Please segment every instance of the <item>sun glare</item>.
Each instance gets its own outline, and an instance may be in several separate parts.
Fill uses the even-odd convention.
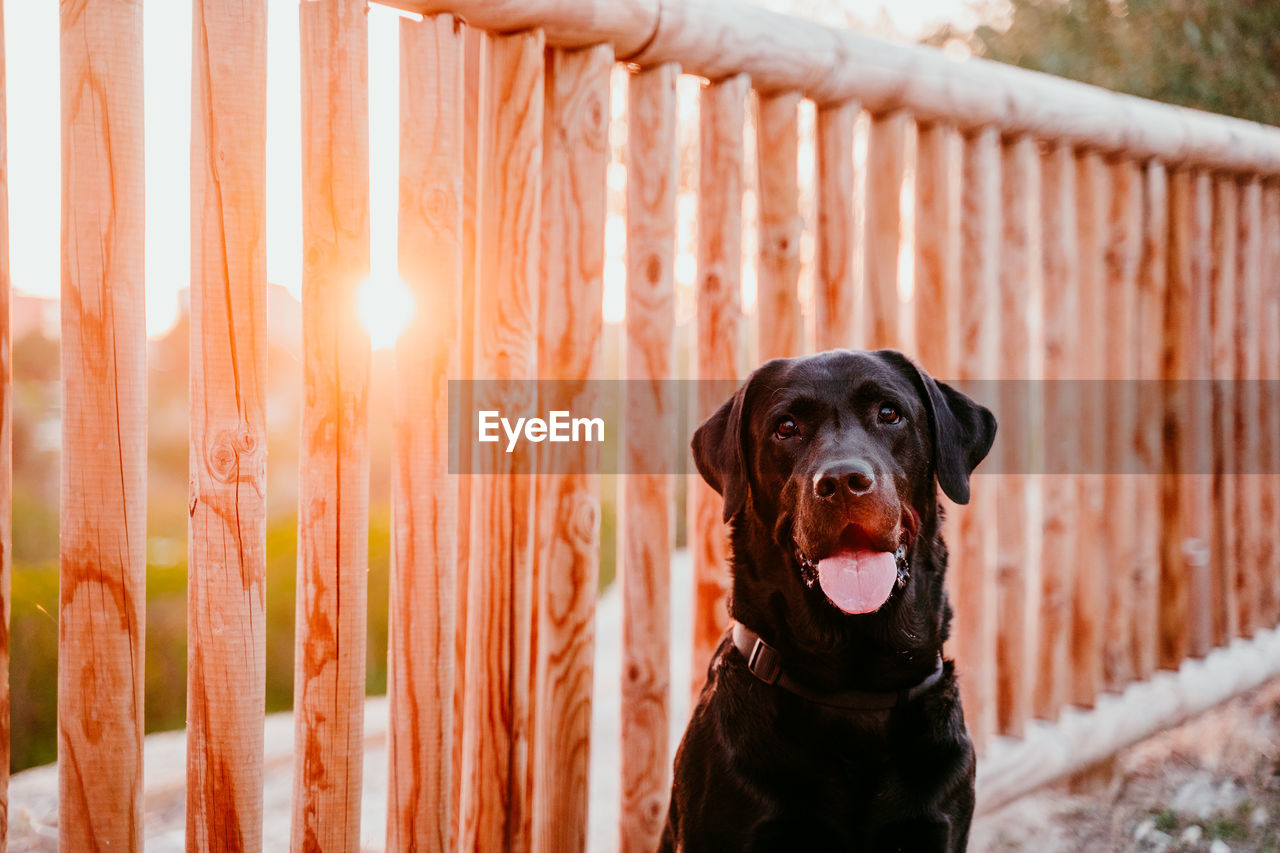
[[[403,281],[395,276],[372,276],[361,283],[357,292],[357,311],[359,319],[369,334],[373,349],[391,349],[411,320],[415,306],[412,293]]]

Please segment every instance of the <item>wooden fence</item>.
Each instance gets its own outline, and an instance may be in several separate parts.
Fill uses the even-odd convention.
[[[611,70],[628,62],[626,366],[628,410],[673,418],[673,402],[656,381],[675,376],[676,86],[680,73],[702,76],[697,219],[696,376],[741,379],[750,339],[761,358],[840,346],[909,348],[935,376],[959,379],[1280,379],[1280,130],[1114,94],[1029,72],[883,43],[765,11],[696,0],[399,0],[391,4],[426,16],[401,22],[400,271],[424,306],[396,350],[388,848],[396,850],[569,850],[585,846],[600,480],[588,475],[507,476],[496,452],[480,475],[447,474],[448,377],[589,379],[601,376],[603,248]],[[1280,619],[1280,439],[1274,400],[1186,409],[1173,402],[1149,416],[1105,425],[1146,462],[1178,461],[1201,435],[1215,434],[1216,473],[980,475],[971,505],[951,510],[953,632],[971,730],[981,749],[980,807],[996,805],[1280,671],[1280,661],[1239,638],[1266,638]],[[142,50],[139,0],[62,3],[63,175],[61,592],[59,614],[60,831],[63,849],[142,848],[142,672],[146,402],[142,272]],[[262,848],[265,508],[265,0],[195,0],[192,137],[192,266],[187,837],[191,849]],[[294,849],[357,850],[359,840],[367,514],[369,345],[349,304],[370,263],[365,0],[306,0],[301,5],[304,233],[304,359],[295,692]],[[670,778],[670,655],[692,654],[699,673],[725,624],[725,542],[717,496],[697,481],[688,493],[695,588],[669,590],[675,507],[672,477],[637,473],[620,479],[619,554],[624,636],[620,848],[651,850],[663,821]],[[798,111],[804,98],[816,105],[816,252],[811,311],[802,313]],[[747,110],[754,110],[759,232],[755,329],[740,300]],[[0,594],[7,597],[10,544],[8,322],[1,324]],[[668,649],[669,601],[695,596],[694,649]],[[1188,660],[1229,645],[1244,663],[1213,681]],[[1121,694],[1145,705],[1118,725],[1079,712]],[[1082,445],[1100,430],[1077,408],[1043,414],[1077,426]],[[0,741],[7,745],[7,692],[0,694]],[[1069,754],[1048,753],[1041,720]],[[899,281],[904,245],[912,258],[912,281]],[[1235,473],[1246,454],[1265,475]],[[861,180],[852,152],[866,133]],[[900,200],[910,178],[910,229]],[[721,400],[697,399],[700,416]],[[644,453],[640,436],[621,453]]]

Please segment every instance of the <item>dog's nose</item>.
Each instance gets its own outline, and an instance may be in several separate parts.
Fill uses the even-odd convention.
[[[861,496],[871,491],[875,484],[874,473],[869,463],[860,459],[848,459],[826,465],[814,478],[814,492],[819,499],[834,500],[849,496]]]

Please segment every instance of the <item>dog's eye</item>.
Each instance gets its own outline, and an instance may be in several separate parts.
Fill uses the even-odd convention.
[[[775,427],[774,433],[777,438],[782,439],[793,437],[799,434],[799,427],[791,416],[785,416],[779,420]]]
[[[878,414],[878,419],[883,423],[892,425],[898,423],[903,419],[897,408],[890,404],[885,403],[881,405]]]

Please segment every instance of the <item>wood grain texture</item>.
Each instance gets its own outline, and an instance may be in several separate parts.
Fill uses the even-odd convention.
[[[772,358],[799,356],[804,350],[804,333],[798,286],[801,265],[800,244],[803,224],[799,209],[798,165],[799,128],[798,121],[799,94],[793,92],[756,98],[756,123],[759,209],[759,243],[757,309],[759,358],[761,362]]]
[[[400,21],[399,274],[414,297],[416,309],[395,350],[392,479],[392,552],[389,606],[388,665],[389,733],[386,844],[388,850],[452,851],[452,808],[457,543],[457,482],[449,473],[449,379],[458,373],[462,260],[463,131],[463,36],[460,25],[450,15]]]
[[[1138,345],[1153,345],[1140,339],[1137,323],[1138,277],[1142,246],[1142,174],[1138,164],[1121,159],[1105,167],[1110,188],[1105,234],[1104,305],[1104,366],[1101,378],[1108,380],[1105,400],[1106,476],[1103,480],[1103,525],[1100,537],[1108,552],[1104,586],[1106,607],[1103,632],[1102,686],[1106,690],[1120,692],[1135,678],[1131,653],[1133,626],[1139,610],[1149,605],[1135,596],[1138,566],[1134,519],[1137,500],[1137,477],[1132,468],[1132,436],[1140,417],[1132,397],[1132,381],[1138,379]]]
[[[1236,622],[1240,636],[1252,637],[1263,622],[1259,604],[1262,557],[1272,537],[1262,524],[1262,478],[1251,472],[1246,460],[1257,459],[1262,440],[1262,424],[1258,415],[1261,400],[1257,383],[1260,373],[1261,346],[1260,341],[1264,239],[1262,211],[1262,183],[1257,177],[1245,181],[1238,196],[1240,200],[1236,299],[1233,311],[1233,374],[1238,381],[1238,404],[1235,414],[1234,434],[1242,474],[1234,479],[1236,514],[1234,529],[1234,550],[1236,558],[1232,571],[1237,607]]]
[[[1270,627],[1280,624],[1280,544],[1276,543],[1275,531],[1280,528],[1280,182],[1272,177],[1264,182],[1262,203],[1264,246],[1262,285],[1259,302],[1259,326],[1256,340],[1259,347],[1259,379],[1264,382],[1259,418],[1259,465],[1262,494],[1259,517],[1261,529],[1266,532],[1260,559],[1260,608],[1263,625]]]
[[[369,271],[367,92],[367,20],[362,0],[316,0],[301,4],[303,221],[303,355],[304,401],[301,420],[297,591],[294,692],[295,736],[292,848],[306,851],[354,850],[359,846],[366,638],[366,577],[368,569],[368,436],[369,338],[352,311],[357,286]]]
[[[953,177],[950,161],[950,149],[956,132],[944,125],[922,124],[918,126],[915,167],[914,274],[913,315],[915,324],[916,358],[933,376],[951,376],[954,356],[952,351],[955,302],[958,296],[958,240],[959,216],[952,202]]]
[[[1212,537],[1212,454],[1213,414],[1210,387],[1212,356],[1211,308],[1212,236],[1213,206],[1211,176],[1207,171],[1199,170],[1194,173],[1192,197],[1191,263],[1184,343],[1186,350],[1186,378],[1192,380],[1180,455],[1184,467],[1180,481],[1182,514],[1181,518],[1182,550],[1189,579],[1190,655],[1202,658],[1212,647],[1212,613],[1215,607],[1210,560]]]
[[[527,798],[530,737],[531,637],[535,510],[533,477],[511,475],[512,456],[487,443],[477,457],[471,478],[467,622],[460,834],[461,849],[525,851],[530,847],[531,812]],[[537,371],[538,299],[544,94],[544,38],[539,30],[510,36],[488,36],[482,69],[477,166],[474,376],[478,379],[533,379]],[[511,412],[532,410],[536,390],[531,383],[507,383],[476,392],[476,407]]]
[[[1074,585],[1072,596],[1072,676],[1071,703],[1090,709],[1101,687],[1103,627],[1106,611],[1106,578],[1111,558],[1103,540],[1104,480],[1098,471],[1102,433],[1091,425],[1102,401],[1093,393],[1099,386],[1092,381],[1076,383],[1074,399],[1080,463],[1074,478],[1077,490],[1076,517],[1072,536],[1076,538]],[[1108,213],[1108,186],[1100,157],[1094,152],[1078,152],[1076,158],[1077,226],[1077,275],[1076,354],[1072,380],[1095,380],[1103,377],[1105,345],[1103,330],[1106,323],[1104,284],[1105,269],[1104,244]]]
[[[1027,397],[1023,381],[1001,383],[1002,409],[1015,420],[1004,430],[1005,454],[1011,463],[995,481],[997,602],[994,617],[996,636],[996,727],[999,734],[1020,737],[1029,714],[1032,662],[1028,585],[1033,569],[1027,534],[1029,526],[1038,522],[1030,517],[1028,499],[1031,478],[1025,473],[1030,455],[1031,424],[1025,421]],[[1039,274],[1033,230],[1039,223],[1039,160],[1034,141],[1026,137],[1004,142],[1001,148],[1001,234],[999,266],[999,378],[1007,381],[1032,379],[1030,324],[1031,293]]]
[[[866,349],[903,348],[898,283],[898,266],[902,235],[900,210],[905,158],[907,115],[900,113],[872,115],[867,140],[866,167],[866,184],[863,256],[863,296],[860,346]]]
[[[1211,646],[1224,646],[1238,633],[1236,590],[1233,580],[1236,566],[1240,562],[1233,530],[1240,518],[1235,503],[1236,448],[1234,438],[1236,386],[1234,382],[1235,350],[1235,310],[1237,283],[1239,186],[1234,176],[1215,176],[1212,180],[1212,253],[1210,264],[1211,377],[1214,381],[1212,392],[1212,463],[1210,579],[1211,585]]]
[[[262,847],[263,723],[265,708],[266,433],[267,310],[265,240],[266,134],[266,3],[201,0],[194,5],[191,181],[190,401],[188,591],[187,773],[186,826],[189,850],[254,850]]]
[[[745,104],[750,82],[743,74],[709,84],[702,90],[698,216],[697,357],[698,397],[693,419],[700,424],[723,403],[723,384],[705,381],[736,379],[741,377],[742,327],[740,296]],[[722,521],[723,499],[695,474],[690,487],[690,537],[695,581],[692,683],[694,697],[701,688],[707,665],[728,622],[727,597],[729,582],[727,527]]]
[[[7,849],[8,823],[8,787],[11,748],[9,667],[10,661],[10,645],[12,530],[12,454],[11,285],[9,259],[9,231],[6,106],[7,102],[6,77],[4,69],[4,15],[0,8],[0,852]]]
[[[953,647],[964,698],[965,718],[976,748],[982,750],[996,728],[996,493],[994,481],[980,476],[972,481],[970,504],[956,507],[949,521],[951,554],[948,575],[954,612]],[[1001,227],[1001,164],[999,135],[993,128],[963,139],[961,183],[961,294],[957,302],[957,352],[955,377],[960,380],[987,379],[995,375],[1000,339],[990,320],[999,310]]]
[[[859,110],[855,101],[818,109],[816,123],[816,193],[817,199],[816,262],[813,300],[815,320],[815,351],[857,347],[858,313],[853,265],[854,253],[854,165],[853,160],[854,126]]]
[[[619,563],[623,618],[619,850],[623,853],[648,853],[656,848],[664,824],[671,781],[670,737],[670,567],[674,538],[674,482],[662,473],[631,473],[622,479]],[[630,78],[628,95],[627,276],[624,355],[626,423],[654,423],[653,433],[675,434],[676,403],[670,380],[676,376],[674,263],[679,165],[676,139],[678,66],[667,64],[637,72]],[[624,431],[624,466],[636,472],[652,454],[655,435]]]
[[[470,26],[464,26],[463,175],[461,288],[459,309],[460,315],[459,380],[473,378],[476,250],[476,206],[479,111],[481,96],[480,73],[486,40],[482,32]],[[465,691],[465,669],[470,533],[470,473],[460,473],[457,477],[457,506],[456,565],[454,693],[453,700],[454,725],[452,754],[451,817],[450,839],[460,838],[461,764],[463,738]]]
[[[92,1],[61,5],[62,227],[61,312],[62,441],[60,516],[60,576],[58,667],[59,850],[142,850],[143,647],[146,521],[146,366],[143,264],[144,197],[143,168],[142,2]]]
[[[1158,602],[1161,568],[1161,522],[1163,477],[1159,474],[1162,464],[1163,416],[1139,418],[1133,433],[1133,448],[1141,474],[1137,478],[1134,520],[1137,572],[1134,587],[1135,600],[1149,603],[1133,612],[1131,654],[1136,678],[1147,679],[1157,667],[1160,609],[1149,604]],[[1138,279],[1136,348],[1138,377],[1149,382],[1159,380],[1163,374],[1164,305],[1166,297],[1169,228],[1168,181],[1166,168],[1158,162],[1150,162],[1143,169],[1143,203],[1142,248]],[[1148,405],[1150,411],[1157,412],[1162,404],[1159,393],[1153,393]]]
[[[532,849],[540,851],[582,850],[586,847],[595,603],[599,583],[600,515],[599,445],[580,445],[581,466],[570,472],[549,471],[536,477],[538,517],[534,607],[535,624],[531,796],[533,813]],[[538,352],[539,378],[563,382],[568,411],[586,413],[600,411],[600,379],[607,169],[609,157],[610,77],[614,58],[609,45],[572,50],[554,49],[548,52],[543,157],[542,231]]]
[[[1067,473],[1048,473],[1040,477],[1043,523],[1040,556],[1040,626],[1032,712],[1041,719],[1054,719],[1069,699],[1071,676],[1072,591],[1075,585],[1076,508],[1078,492],[1074,479]],[[1072,378],[1076,349],[1078,269],[1076,211],[1076,160],[1070,147],[1060,144],[1048,148],[1041,156],[1042,186],[1041,198],[1043,283],[1041,305],[1044,380],[1050,381]],[[1047,397],[1043,413],[1044,424],[1070,423],[1075,413],[1061,392]]]

